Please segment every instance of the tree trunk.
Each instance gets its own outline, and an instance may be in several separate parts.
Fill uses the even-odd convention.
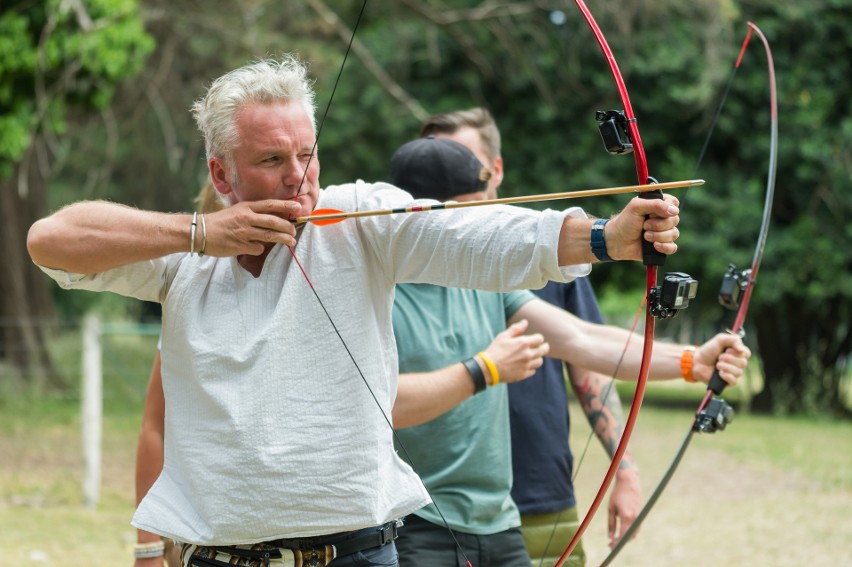
[[[40,175],[29,164],[33,161],[25,159],[17,165],[11,178],[0,181],[0,253],[4,261],[5,273],[0,282],[0,360],[6,361],[20,373],[23,378],[53,389],[60,389],[64,387],[55,369],[47,347],[46,335],[56,326],[54,306],[50,292],[50,281],[32,262],[26,250],[26,235],[31,224],[46,211],[45,186]],[[27,181],[27,194],[21,196],[18,180],[22,174]]]

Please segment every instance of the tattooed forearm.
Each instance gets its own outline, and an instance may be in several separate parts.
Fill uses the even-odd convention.
[[[578,399],[594,432],[605,448],[610,457],[614,455],[623,432],[624,422],[621,402],[613,379],[588,371],[570,368],[571,379]],[[625,469],[633,466],[632,456],[626,453],[620,464],[621,469]]]

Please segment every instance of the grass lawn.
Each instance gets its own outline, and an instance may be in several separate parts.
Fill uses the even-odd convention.
[[[675,477],[647,519],[637,539],[625,548],[615,565],[648,566],[693,566],[738,565],[783,567],[852,565],[852,423],[758,417],[739,414],[723,433],[696,436]],[[77,401],[0,399],[0,544],[4,565],[66,564],[102,567],[131,564],[135,533],[129,523],[133,510],[133,465],[142,402],[138,385],[120,385],[126,394],[107,391],[101,500],[96,510],[82,506],[82,455]],[[682,385],[651,385],[631,446],[641,468],[645,496],[651,493],[691,423],[691,409],[678,402],[686,399],[693,408],[699,401],[701,389]],[[581,514],[590,503],[608,463],[601,448],[593,441],[577,478]],[[583,541],[592,566],[600,563],[606,553],[606,508],[604,503]],[[589,430],[575,407],[572,446],[579,452],[586,441]],[[666,401],[655,406],[654,399]]]

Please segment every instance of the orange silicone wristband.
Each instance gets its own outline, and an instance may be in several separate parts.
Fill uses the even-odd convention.
[[[691,346],[684,349],[680,361],[681,374],[685,381],[692,383],[697,382],[693,375],[693,355],[696,348],[695,346]]]

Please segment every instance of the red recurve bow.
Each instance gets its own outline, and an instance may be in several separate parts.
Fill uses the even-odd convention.
[[[571,540],[554,567],[561,567],[579,542],[594,516],[615,476],[632,434],[644,396],[650,367],[655,328],[655,320],[648,301],[646,309],[643,354],[636,388],[628,419],[625,424],[622,436],[603,481],[589,509]],[[624,107],[623,113],[611,112],[607,116],[599,115],[599,119],[621,122],[629,138],[621,147],[608,148],[611,153],[628,153],[632,147],[639,184],[649,184],[647,163],[636,120],[624,80],[611,50],[600,28],[583,0],[574,0],[592,30],[598,43],[606,58]],[[643,240],[643,254],[646,267],[646,296],[657,285],[657,267],[664,263],[665,256],[654,249],[652,243]],[[662,192],[656,191],[641,194],[643,198],[662,198]]]

